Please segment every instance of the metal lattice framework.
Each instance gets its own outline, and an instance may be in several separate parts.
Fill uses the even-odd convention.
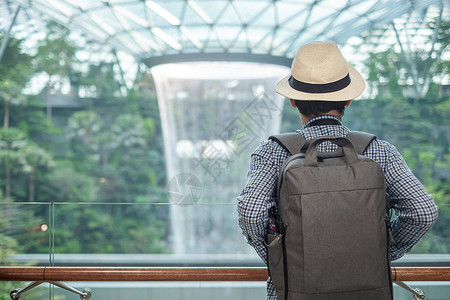
[[[19,21],[16,30],[23,30],[24,26],[38,30],[38,21],[42,18],[54,20],[73,29],[80,30],[89,38],[99,42],[130,53],[140,60],[145,60],[149,66],[170,60],[228,59],[254,61],[264,60],[282,64],[290,64],[286,58],[292,58],[300,45],[316,40],[330,40],[343,45],[350,37],[359,35],[382,24],[391,23],[395,18],[415,12],[423,18],[430,7],[442,8],[447,1],[441,0],[293,0],[164,0],[0,0],[0,28],[6,31],[18,7],[20,7]]]

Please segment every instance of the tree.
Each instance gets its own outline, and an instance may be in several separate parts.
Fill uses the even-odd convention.
[[[405,81],[412,80],[413,96],[414,99],[424,98],[428,92],[434,76],[439,76],[439,73],[446,70],[442,69],[443,59],[443,54],[446,50],[450,42],[450,22],[442,19],[442,15],[444,10],[444,6],[441,2],[440,13],[438,17],[426,26],[428,30],[432,31],[432,34],[428,35],[425,43],[430,46],[429,49],[423,48],[419,48],[413,49],[412,45],[413,41],[416,37],[405,30],[406,36],[406,42],[401,40],[397,24],[392,23],[392,27],[396,35],[403,61],[403,66],[406,71]]]
[[[0,63],[0,99],[4,104],[4,119],[3,128],[9,128],[10,108],[10,104],[19,105],[26,103],[26,97],[22,94],[22,90],[33,74],[30,66],[29,68],[32,57],[22,52],[21,47],[22,41],[11,37],[1,62]]]
[[[5,170],[5,198],[10,200],[11,190],[11,170],[13,166],[20,166],[25,164],[25,158],[22,152],[21,153],[22,148],[26,146],[27,142],[23,133],[19,130],[15,128],[4,128],[0,130],[0,163],[4,164]]]
[[[116,61],[110,57],[102,61],[93,63],[89,61],[82,62],[85,73],[76,71],[79,62],[75,58],[76,49],[67,38],[70,34],[66,29],[55,24],[50,24],[47,37],[39,45],[38,51],[32,62],[34,74],[49,76],[43,94],[47,96],[64,92],[61,87],[67,83],[80,85],[80,93],[84,90],[89,98],[79,99],[80,107],[54,109],[53,125],[45,119],[45,107],[41,104],[38,96],[27,96],[24,109],[9,109],[10,121],[8,127],[20,137],[10,138],[11,132],[5,132],[0,139],[0,170],[5,171],[1,178],[10,199],[14,196],[15,202],[35,201],[53,203],[55,211],[54,243],[57,252],[146,252],[159,253],[167,250],[164,244],[167,228],[166,223],[167,211],[148,204],[149,193],[165,194],[165,177],[161,128],[154,90],[143,90],[138,94],[132,86],[125,95]],[[20,252],[45,252],[49,242],[42,244],[42,234],[36,239],[35,225],[28,222],[19,240]],[[43,207],[26,205],[37,209],[27,212],[28,219],[47,221],[49,211]],[[47,104],[47,118],[51,119],[51,105],[50,100]],[[14,88],[19,95],[23,86],[18,85]],[[8,107],[16,98],[9,98]],[[22,187],[29,184],[29,193]],[[116,202],[128,202],[124,206]],[[3,104],[0,110],[3,116]],[[7,140],[2,138],[7,133]],[[115,205],[106,204],[113,201]]]
[[[69,138],[82,137],[83,145],[88,146],[91,141],[93,135],[97,134],[100,132],[102,125],[102,121],[97,113],[90,111],[80,111],[75,113],[69,118],[68,122],[67,135]]]
[[[26,165],[25,163],[24,171],[30,174],[29,179],[29,202],[34,202],[35,185],[35,181],[36,171],[38,167],[49,167],[54,165],[54,161],[52,159],[51,154],[37,145],[33,143],[28,143],[22,150],[23,156],[24,154]]]
[[[103,108],[106,112],[107,110],[115,107],[108,107],[111,101],[115,102],[121,94],[120,90],[121,86],[117,79],[118,76],[114,70],[115,64],[112,62],[107,62],[103,61],[95,64],[90,64],[88,72],[80,78],[80,85],[85,88],[88,92],[89,96],[94,98],[98,101],[103,100],[96,105]]]
[[[47,74],[48,78],[44,92],[47,103],[47,118],[49,122],[51,122],[52,116],[52,107],[50,95],[53,93],[60,94],[65,81],[71,84],[69,79],[74,63],[77,61],[75,55],[77,48],[68,39],[70,33],[68,29],[61,25],[55,22],[49,22],[47,25],[47,34],[44,40],[40,42],[36,56],[35,63],[35,68],[37,72],[43,72]]]
[[[112,130],[118,138],[119,142],[123,147],[144,146],[146,143],[146,132],[147,127],[145,127],[144,121],[140,115],[122,114],[117,117],[112,127]]]
[[[362,48],[367,49],[369,57],[366,61],[368,75],[369,87],[372,91],[377,88],[379,93],[389,93],[402,92],[403,96],[416,100],[426,98],[429,92],[433,93],[434,86],[448,82],[449,67],[450,63],[446,58],[450,41],[450,21],[443,19],[443,4],[440,8],[439,15],[429,21],[424,21],[431,18],[425,17],[423,22],[406,22],[402,24],[394,22],[371,32],[366,35],[356,47],[356,54]],[[401,90],[397,88],[398,84],[402,86]],[[391,43],[393,37],[396,43]],[[413,20],[413,15],[408,17]],[[392,93],[392,97],[397,96]],[[375,95],[377,91],[371,94]]]
[[[117,148],[118,144],[118,137],[114,134],[110,132],[100,132],[94,139],[94,141],[90,147],[99,152],[100,152],[101,165],[103,166],[107,166],[108,165],[109,157],[110,152],[116,148]]]

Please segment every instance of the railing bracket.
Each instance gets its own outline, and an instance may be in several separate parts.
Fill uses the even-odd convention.
[[[62,282],[54,281],[46,281],[49,283],[76,294],[78,294],[82,300],[89,300],[91,297],[91,292],[89,289],[85,289],[82,291],[80,291]],[[45,282],[43,281],[34,281],[36,282],[32,282],[27,286],[23,289],[17,288],[13,290],[10,292],[10,296],[11,300],[16,300],[20,299],[21,295],[27,291],[28,291],[38,286],[43,283]]]
[[[423,290],[419,289],[414,289],[405,283],[401,281],[395,281],[396,284],[401,287],[412,293],[415,300],[421,300],[425,299],[425,293]]]

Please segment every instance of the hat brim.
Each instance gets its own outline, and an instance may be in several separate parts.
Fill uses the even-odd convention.
[[[349,75],[352,82],[345,88],[335,92],[325,93],[308,93],[296,90],[292,88],[289,84],[288,80],[291,75],[286,76],[286,77],[279,81],[275,88],[276,92],[281,95],[290,99],[298,100],[313,101],[341,101],[352,100],[360,96],[363,92],[366,86],[365,82],[360,73],[350,65],[348,65]]]

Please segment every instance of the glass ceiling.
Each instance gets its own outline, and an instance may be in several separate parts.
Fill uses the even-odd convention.
[[[127,52],[150,65],[161,63],[170,58],[172,62],[188,54],[191,60],[212,57],[226,59],[257,61],[257,57],[271,58],[273,62],[284,64],[291,64],[286,58],[292,58],[301,44],[316,40],[330,40],[343,45],[350,37],[359,35],[381,24],[391,23],[393,19],[408,13],[416,12],[419,16],[432,7],[448,6],[448,0],[296,0],[222,0],[218,1],[196,0],[167,0],[163,1],[143,0],[0,0],[0,30],[7,31],[19,6],[18,18],[13,30],[23,30],[24,26],[38,30],[37,23],[42,18],[54,20],[65,25],[71,29],[79,30],[88,38]]]

